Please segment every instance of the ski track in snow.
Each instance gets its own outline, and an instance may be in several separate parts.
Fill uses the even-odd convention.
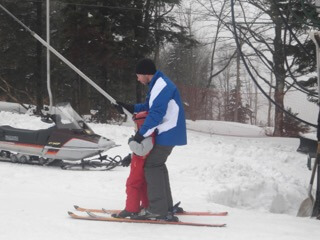
[[[130,239],[134,240],[149,239],[161,240],[172,239],[224,239],[228,240],[243,239],[315,240],[320,238],[319,222],[311,219],[295,217],[300,204],[307,196],[307,189],[311,172],[306,167],[307,156],[295,151],[300,143],[298,139],[264,137],[259,133],[259,138],[237,137],[224,136],[188,131],[188,145],[175,148],[167,163],[169,171],[174,201],[182,201],[181,206],[187,210],[204,211],[229,211],[229,217],[202,217],[188,216],[180,217],[182,220],[213,223],[227,223],[227,228],[202,228],[190,227],[79,221],[71,219],[67,214],[68,209],[73,211],[73,205],[95,208],[123,209],[125,199],[125,182],[129,172],[129,168],[118,167],[110,171],[103,172],[75,171],[67,171],[52,167],[31,166],[8,163],[0,163],[0,226],[0,239],[9,240],[40,240],[122,239]],[[126,141],[133,133],[133,127],[101,124],[89,124],[97,133],[113,140],[122,146],[113,148],[106,153],[111,156],[118,155],[124,157],[130,152]],[[4,124],[22,128],[35,129],[46,128],[38,118],[25,115],[7,115],[0,111],[0,125]],[[203,131],[210,128],[202,123],[196,130]],[[232,135],[240,134],[241,129],[238,124]],[[248,127],[243,131],[248,133]]]

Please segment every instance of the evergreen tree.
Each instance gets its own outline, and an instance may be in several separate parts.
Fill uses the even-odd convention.
[[[308,132],[310,129],[308,125],[302,123],[296,119],[287,114],[285,114],[284,119],[284,136],[289,137],[299,137],[299,134]],[[292,115],[296,116],[299,114],[297,113],[293,113],[291,108],[287,108],[287,112],[291,113]]]
[[[0,14],[0,87],[0,97],[5,100],[10,101],[15,101],[23,103],[29,103],[37,105],[42,105],[44,88],[43,79],[43,57],[41,45],[34,38],[3,11],[1,9]],[[41,19],[42,19],[41,12],[42,7],[41,2],[25,2],[8,0],[4,0],[3,3],[7,8],[11,12],[39,35],[42,36]]]
[[[235,88],[230,91],[228,105],[226,106],[225,119],[227,121],[235,121],[235,113],[236,109],[235,109],[237,106],[236,101],[237,95],[236,97],[237,92]],[[242,123],[246,123],[247,121],[247,111],[248,109],[242,105],[242,99],[240,95],[239,97],[238,118],[238,122]]]
[[[165,14],[166,9],[179,3],[179,1],[145,1],[141,0],[129,1],[87,1],[83,0],[73,4],[69,1],[62,7],[61,25],[59,41],[67,44],[62,45],[64,54],[81,69],[91,77],[108,92],[112,94],[116,99],[132,103],[142,101],[142,92],[141,85],[135,79],[134,67],[138,59],[145,57],[151,57],[154,53],[157,44],[161,44],[165,41],[182,41],[188,39],[183,29],[176,24],[174,17],[169,17]],[[89,93],[84,92],[68,94],[62,94],[69,96],[76,94],[72,99],[92,99],[90,107],[85,104],[75,104],[87,109],[96,106],[101,109],[105,109],[108,104],[106,101],[96,95],[95,91]],[[62,91],[72,91],[73,85],[77,87],[80,83],[76,75],[68,77],[70,78],[68,85],[72,87],[61,89]],[[83,89],[84,86],[79,85],[78,90]],[[81,112],[86,110],[82,108]]]
[[[209,99],[203,103],[201,101],[204,94],[213,90],[212,88],[205,88],[209,65],[208,54],[196,44],[175,43],[171,48],[165,50],[160,61],[161,68],[177,85],[180,91],[182,98],[186,104],[185,109],[187,118],[195,120],[198,119],[212,119],[212,112],[210,112],[210,108],[207,103],[214,98],[212,95],[207,94]]]
[[[166,41],[171,42],[184,41],[189,40],[183,29],[176,23],[175,18],[169,15],[174,6],[179,4],[180,0],[164,0],[160,1],[146,0],[124,0],[120,1],[114,0],[105,1],[99,0],[62,0],[57,2],[51,2],[51,39],[50,43],[53,47],[116,99],[128,102],[142,101],[142,93],[141,86],[137,84],[134,68],[137,60],[143,57],[152,57],[160,45]],[[22,102],[29,102],[22,93],[16,94],[17,89],[24,90],[30,98],[32,103],[36,104],[36,99],[46,99],[44,67],[45,52],[43,47],[39,48],[39,44],[5,13],[0,11],[0,75],[1,79],[6,79],[12,88],[12,95]],[[105,118],[110,118],[107,113],[111,103],[93,89],[72,70],[51,53],[51,79],[54,98],[54,103],[62,101],[70,101],[74,107],[81,114],[88,113],[90,109],[99,109]],[[45,4],[42,4],[40,13],[37,4],[42,1],[27,2],[3,0],[3,5],[23,22],[43,38],[45,30],[45,16],[44,12]],[[8,96],[8,90],[1,85],[0,92],[1,96]]]

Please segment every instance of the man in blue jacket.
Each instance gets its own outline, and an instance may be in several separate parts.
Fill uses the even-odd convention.
[[[135,141],[139,144],[145,138],[150,136],[154,132],[156,133],[155,144],[146,160],[145,167],[144,166],[149,202],[149,207],[140,212],[135,218],[140,219],[160,219],[170,221],[178,221],[177,217],[173,216],[171,212],[173,204],[167,168],[165,163],[168,157],[171,153],[174,146],[181,145],[186,145],[187,141],[186,132],[186,124],[184,110],[178,89],[171,80],[160,71],[157,71],[154,62],[150,59],[142,59],[137,64],[136,68],[137,80],[144,85],[148,85],[149,88],[145,102],[133,105],[126,104],[119,102],[117,103],[129,111],[134,112],[149,111],[148,115],[140,129],[133,138],[130,138],[129,141]]]

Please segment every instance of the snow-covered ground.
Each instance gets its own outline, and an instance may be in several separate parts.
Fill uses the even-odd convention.
[[[229,215],[225,217],[208,217],[186,216],[180,217],[181,220],[211,223],[228,223],[226,228],[215,228],[102,222],[82,221],[71,219],[67,213],[76,204],[85,207],[119,209],[124,208],[125,192],[125,182],[129,172],[129,168],[118,167],[110,171],[101,172],[77,171],[67,171],[56,168],[4,163],[0,163],[0,240],[89,240],[109,239],[134,240],[148,239],[159,240],[213,239],[226,240],[262,240],[266,239],[293,240],[318,240],[320,236],[320,222],[309,218],[299,218],[295,216],[300,204],[307,196],[307,188],[311,172],[306,168],[306,155],[296,152],[299,143],[299,139],[266,137],[260,128],[246,125],[204,121],[194,122],[188,121],[188,145],[175,148],[167,163],[170,175],[173,196],[175,201],[181,201],[182,208],[192,211],[228,211]],[[121,146],[107,151],[110,156],[117,155],[126,156],[129,152],[127,140],[133,132],[133,127],[101,124],[91,124],[92,128],[98,133],[112,139]],[[32,129],[46,128],[39,119],[25,115],[19,115],[0,112],[0,125],[6,124],[11,126]]]

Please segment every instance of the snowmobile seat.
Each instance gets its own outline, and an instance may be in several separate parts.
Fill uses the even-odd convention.
[[[36,130],[20,129],[5,125],[6,126],[0,126],[0,140],[3,141],[8,141],[24,143],[41,145],[45,145],[51,133],[55,127],[53,127],[46,129],[40,130]]]

